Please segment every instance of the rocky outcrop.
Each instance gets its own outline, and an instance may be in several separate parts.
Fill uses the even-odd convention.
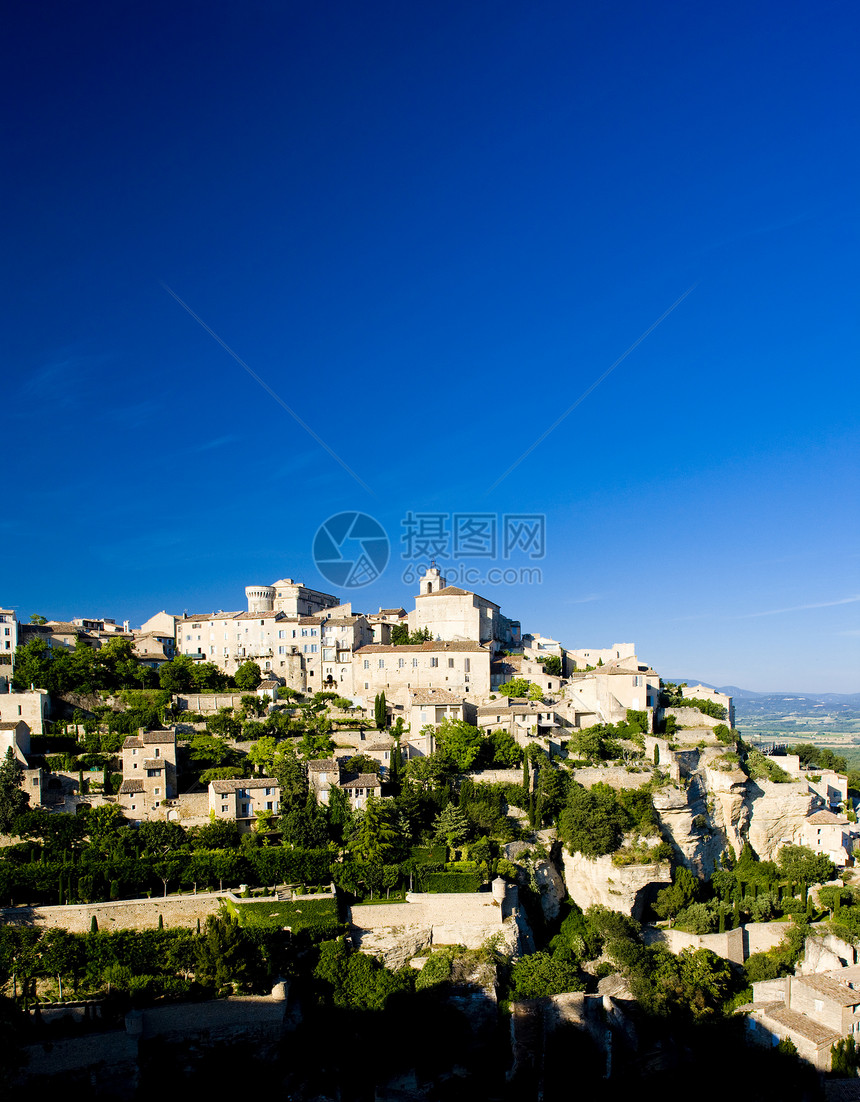
[[[745,798],[748,781],[746,774],[740,769],[725,771],[714,768],[706,768],[704,772],[705,782],[708,794],[708,807],[711,820],[715,828],[720,831],[726,844],[732,848],[738,856],[741,853],[750,819],[750,810]]]
[[[687,789],[666,786],[654,792],[653,800],[664,837],[677,848],[677,855],[681,862],[697,875],[710,876],[716,868],[725,845],[722,833],[715,828],[709,812],[704,790],[696,777]]]
[[[378,957],[386,967],[395,970],[407,965],[412,958],[419,956],[432,942],[432,927],[419,925],[409,926],[404,925],[366,929],[353,929],[353,942],[356,948],[372,956]]]
[[[820,802],[814,794],[809,792],[805,784],[795,783],[777,783],[766,781],[749,781],[746,792],[746,802],[750,809],[750,818],[747,836],[750,844],[761,860],[774,860],[780,847],[787,844],[803,844],[803,822]]]
[[[611,854],[594,859],[585,857],[578,853],[571,855],[565,851],[563,855],[564,876],[569,895],[583,911],[596,903],[639,919],[644,910],[645,904],[661,887],[671,883],[671,870],[668,862],[635,865],[617,866],[613,864]]]

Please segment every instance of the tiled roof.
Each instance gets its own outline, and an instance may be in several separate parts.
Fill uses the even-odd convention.
[[[123,749],[132,748],[142,748],[144,745],[143,739],[138,736],[127,736],[124,741],[122,747]]]
[[[818,1046],[832,1044],[840,1039],[840,1034],[817,1022],[813,1018],[809,1017],[781,1004],[777,1004],[767,1008],[766,1013],[767,1017],[785,1027],[789,1030],[811,1041]]]
[[[444,689],[420,689],[416,690],[410,690],[410,698],[412,705],[430,704],[447,705],[462,705],[463,701],[463,697]]]
[[[383,616],[393,615],[400,616],[405,616],[406,614],[405,609],[401,608],[391,609],[386,609],[380,608],[378,615]]]
[[[229,612],[213,612],[195,615],[184,616],[180,622],[195,621],[205,621],[231,619],[237,618],[242,613],[234,611]]]
[[[262,612],[243,612],[236,615],[233,619],[240,620],[253,620],[257,619],[264,620],[277,620],[285,617],[281,611],[264,611]]]
[[[120,794],[125,794],[142,793],[144,790],[144,784],[142,780],[132,779],[122,781],[120,789]]]
[[[272,778],[234,778],[210,781],[210,786],[216,794],[226,794],[233,793],[240,788],[244,789],[249,788],[257,789],[262,788],[279,788],[278,780]]]
[[[17,719],[19,720],[4,722],[0,722],[0,730],[16,730],[19,724],[23,724],[24,726],[28,726],[23,719]]]
[[[354,779],[343,784],[342,788],[346,789],[361,788],[381,788],[381,781],[375,772],[370,774],[360,774]]]
[[[160,769],[165,767],[166,763],[166,759],[162,758],[157,758],[153,759],[145,759],[143,762],[143,767],[149,769],[153,769],[157,768]]]
[[[362,751],[384,751],[391,750],[394,745],[394,740],[392,739],[388,741],[379,741],[367,746],[362,747]]]
[[[860,966],[853,966],[824,973],[814,973],[793,979],[792,983],[812,988],[830,1000],[842,1006],[860,1005],[860,990],[850,987],[848,983],[854,983],[860,985]]]
[[[337,762],[333,759],[316,759],[308,762],[308,768],[309,772],[329,772],[336,771],[338,767]]]
[[[143,734],[143,743],[146,745],[159,744],[171,744],[175,743],[175,731],[145,731]]]
[[[838,825],[843,826],[848,825],[850,821],[845,817],[838,815],[826,810],[822,810],[806,816],[806,823],[814,825]]]

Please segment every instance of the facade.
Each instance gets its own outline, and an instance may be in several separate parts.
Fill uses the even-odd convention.
[[[13,722],[22,720],[27,724],[32,735],[42,735],[49,710],[50,697],[47,691],[42,689],[34,689],[22,692],[10,691],[0,693],[0,722]]]
[[[24,768],[28,766],[26,755],[30,753],[30,727],[22,719],[5,722],[0,722],[0,758],[5,758],[7,752],[11,748],[16,759]]]
[[[280,788],[277,779],[263,777],[261,778],[243,778],[211,781],[208,788],[210,816],[235,822],[241,831],[245,833],[251,829],[257,817],[257,812],[265,812],[278,813],[280,802]]]
[[[243,662],[256,661],[265,676],[279,678],[303,693],[328,689],[349,695],[352,688],[352,662],[354,649],[371,641],[373,632],[365,617],[346,613],[341,615],[335,609],[331,614],[292,616],[280,611],[224,612],[185,617],[178,620],[176,627],[176,652],[200,661],[212,662],[231,675]]]
[[[15,611],[11,609],[0,608],[0,691],[4,691],[10,682],[13,671],[15,651],[18,645],[19,627]]]
[[[411,689],[431,688],[444,689],[460,697],[478,700],[485,698],[490,692],[490,650],[477,642],[458,641],[444,642],[431,641],[416,645],[391,646],[373,644],[357,649],[353,655],[352,698],[364,707],[371,706],[377,693],[385,691],[387,698]]]
[[[124,741],[122,749],[122,768],[123,778],[117,801],[129,819],[142,820],[160,817],[160,807],[168,800],[176,797],[176,729],[166,731],[142,731],[136,736],[129,736]]]
[[[860,825],[850,822],[846,817],[827,810],[819,810],[806,817],[802,829],[802,843],[817,853],[825,855],[838,867],[843,868],[851,862],[855,847],[860,836]]]
[[[512,735],[521,745],[525,745],[528,739],[536,737],[545,738],[559,735],[566,724],[555,708],[542,702],[503,697],[477,709],[477,727],[486,732],[502,730]]]
[[[444,689],[428,688],[426,689],[409,689],[399,694],[395,701],[395,714],[402,714],[412,736],[418,735],[424,726],[430,724],[437,726],[446,720],[463,720],[474,724],[477,713],[477,707],[475,702],[464,699],[462,695]]]
[[[631,643],[614,643],[611,648],[604,648],[568,649],[564,651],[565,656],[570,663],[572,669],[577,668],[584,671],[587,666],[597,667],[599,662],[604,665],[623,659],[628,659],[635,656],[635,645]]]

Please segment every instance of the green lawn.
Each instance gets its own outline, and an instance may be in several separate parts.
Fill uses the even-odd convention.
[[[337,903],[333,898],[288,902],[241,902],[237,904],[229,904],[231,910],[237,915],[240,925],[250,927],[290,927],[295,933],[302,929],[335,930],[338,925]]]

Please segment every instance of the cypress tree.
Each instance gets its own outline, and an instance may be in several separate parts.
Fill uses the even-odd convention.
[[[159,931],[164,929],[163,915],[159,913],[158,920],[158,927]]]
[[[91,918],[90,932],[94,934],[98,932],[98,925],[97,918],[94,913]]]

